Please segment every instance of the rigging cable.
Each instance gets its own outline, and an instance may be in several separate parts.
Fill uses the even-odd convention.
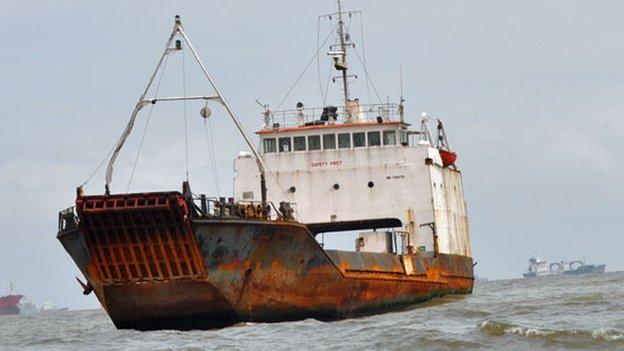
[[[316,55],[317,67],[317,74],[320,92],[320,94],[324,101],[325,92],[324,94],[321,78],[320,63],[320,59],[319,55]],[[317,20],[317,47],[321,46],[320,45],[320,26],[321,16],[319,16]]]
[[[149,111],[145,126],[144,126],[139,146],[133,165],[130,177],[126,188],[126,192],[129,192],[137,166],[138,162],[145,139],[146,135],[151,119],[152,113],[154,108],[154,104],[152,104]],[[167,55],[163,63],[163,67],[154,93],[154,98],[157,98],[161,83],[163,79],[169,55]]]
[[[323,96],[323,104],[321,105],[325,106],[326,104],[327,96],[329,89],[329,83],[331,79],[331,76],[333,65],[331,62],[330,65],[328,72],[326,83],[325,92]]]
[[[329,90],[329,84],[331,80],[332,70],[334,66],[333,62],[330,62],[329,67],[329,71],[328,69],[326,84],[325,89],[325,93],[323,97],[323,104],[321,105],[325,106],[326,105],[327,97]],[[336,32],[332,30],[332,32],[334,32],[334,36],[333,38],[334,42],[338,40],[337,37],[337,32]]]
[[[368,100],[369,105],[372,104],[371,98],[370,87],[370,81],[368,77],[369,77],[367,73],[365,50],[364,40],[363,19],[363,15],[361,11],[359,12],[360,16],[360,36],[362,48],[363,64],[364,72],[365,70],[367,92]]]
[[[209,119],[206,123],[207,117],[204,121],[204,128],[206,143],[206,150],[210,163],[210,167],[213,174],[214,179],[217,192],[217,196],[220,197],[220,188],[218,179],[217,175],[216,158],[216,154],[214,146],[214,141],[211,122]]]
[[[186,181],[189,182],[189,157],[188,138],[187,105],[186,100],[183,101],[184,117],[184,130],[185,152],[185,173]],[[183,92],[183,96],[186,97],[186,81],[185,58],[185,52],[186,51],[182,50],[182,76]]]
[[[317,47],[317,50],[314,55],[308,62],[303,70],[298,76],[295,81],[291,86],[286,94],[282,99],[278,105],[277,109],[275,110],[279,110],[285,101],[289,96],[292,92],[311,64],[318,55],[321,50],[321,49],[326,43],[333,33],[333,32],[335,28],[332,28],[332,29],[321,45]]]
[[[209,166],[211,170],[213,177],[218,198],[221,194],[217,169],[217,162],[214,139],[212,123],[212,120],[209,115],[208,117],[204,118],[204,134],[206,143],[206,147],[204,150],[209,162]],[[203,80],[203,89],[207,92],[211,91],[210,90],[209,82]],[[208,107],[208,103],[206,102],[206,107]]]
[[[93,177],[99,170],[102,167],[106,160],[108,160],[110,156],[113,152],[115,148],[116,144],[116,142],[111,149],[107,154],[103,160],[102,158],[102,160],[95,169],[89,176],[80,186],[81,187],[85,186]]]
[[[371,85],[376,96],[380,104],[383,104],[383,102],[379,95],[377,90],[375,86],[372,82],[372,80],[371,80],[367,70],[362,60],[357,49],[355,48],[353,48],[353,50],[356,54],[356,56],[361,65],[364,67],[364,70],[367,80],[370,81],[370,85]]]

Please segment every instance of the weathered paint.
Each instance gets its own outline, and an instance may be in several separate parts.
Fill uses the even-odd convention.
[[[303,223],[352,222],[385,218],[397,218],[404,224],[414,220],[416,228],[425,223],[435,223],[438,237],[439,252],[471,256],[468,234],[467,210],[459,171],[444,166],[439,150],[427,144],[406,145],[398,143],[389,145],[267,153],[262,156],[271,176],[267,178],[268,199],[274,202],[287,201],[296,204],[298,220]],[[263,138],[308,136],[326,133],[381,132],[394,131],[398,137],[403,131],[401,124],[337,124],[329,130],[302,128],[261,135]],[[257,199],[259,192],[258,173],[255,161],[249,154],[242,154],[235,161],[234,197],[238,200],[245,200],[245,194],[253,194]],[[414,247],[425,246],[428,251],[434,251],[433,231],[431,227],[422,227],[409,238]],[[408,218],[407,213],[410,208],[413,216]]]
[[[241,321],[269,322],[313,318],[331,320],[387,311],[440,295],[452,293],[471,293],[473,284],[472,259],[467,256],[439,254],[435,257],[425,253],[404,256],[386,253],[349,252],[322,249],[305,225],[294,222],[264,220],[224,219],[192,220],[188,214],[188,207],[179,192],[123,195],[127,197],[158,198],[152,205],[129,201],[125,203],[115,196],[108,196],[120,202],[100,202],[101,207],[93,208],[84,204],[99,200],[95,197],[78,199],[77,206],[80,222],[78,227],[59,232],[58,237],[94,289],[95,293],[117,327],[145,330],[158,329],[201,329],[226,326]],[[411,260],[412,271],[406,274],[403,260]]]
[[[441,168],[434,165],[429,165],[430,179],[430,186],[432,190],[432,202],[437,234],[441,252],[446,252],[469,256],[471,256],[471,251],[466,203],[464,196],[462,180],[460,172],[449,168]]]

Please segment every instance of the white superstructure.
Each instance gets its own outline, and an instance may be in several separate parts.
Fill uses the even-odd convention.
[[[300,101],[293,110],[272,111],[265,105],[264,125],[257,133],[260,138],[260,156],[241,153],[235,162],[234,198],[238,201],[260,201],[262,196],[259,166],[265,166],[268,200],[277,203],[284,201],[296,204],[298,221],[310,224],[336,224],[336,229],[345,230],[340,224],[357,221],[378,221],[387,224],[389,218],[399,219],[404,227],[391,229],[403,238],[403,248],[414,249],[471,256],[467,215],[461,175],[454,165],[456,154],[451,151],[441,121],[437,123],[435,140],[429,129],[429,118],[424,114],[420,130],[410,130],[404,118],[403,97],[400,104],[383,103],[372,105],[364,105],[350,97],[349,79],[357,79],[356,75],[348,75],[347,50],[356,48],[343,21],[344,15],[350,19],[361,11],[343,11],[338,0],[338,13],[319,17],[339,21],[332,27],[338,35],[339,42],[331,46],[329,54],[334,68],[341,74],[332,81],[341,81],[344,98],[340,106],[306,109]],[[361,234],[358,249],[380,251],[377,242],[385,235]],[[385,229],[378,224],[368,229]],[[369,82],[368,72],[364,66],[364,72]],[[255,157],[261,157],[260,163]]]
[[[352,123],[339,115],[335,121],[320,121],[311,110],[303,119],[295,117],[291,126],[286,118],[277,123],[268,123],[259,132],[261,153],[267,168],[268,199],[275,203],[286,201],[296,204],[298,219],[305,223],[334,222],[388,218],[399,218],[410,235],[410,242],[415,247],[424,246],[427,251],[434,251],[433,230],[437,232],[439,252],[471,256],[466,206],[460,172],[452,167],[444,166],[439,150],[433,146],[425,115],[421,131],[410,131],[408,124],[396,119],[387,111],[402,111],[402,106],[382,105],[380,109],[367,107],[369,118],[360,117]],[[236,200],[246,201],[259,200],[260,192],[256,162],[251,155],[243,153],[235,160],[234,196]]]

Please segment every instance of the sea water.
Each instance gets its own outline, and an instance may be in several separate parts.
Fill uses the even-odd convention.
[[[296,322],[272,323],[245,323],[218,330],[181,332],[177,331],[140,332],[129,330],[117,330],[103,310],[62,311],[31,316],[0,316],[0,350],[271,350],[552,350],[624,350],[624,272],[602,274],[492,281],[477,285],[472,295],[443,297],[397,312],[334,322],[322,322],[310,319]]]

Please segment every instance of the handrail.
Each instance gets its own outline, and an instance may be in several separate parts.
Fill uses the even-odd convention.
[[[205,219],[208,218],[236,218],[266,220],[279,220],[294,221],[296,216],[295,203],[281,202],[279,208],[271,201],[264,202],[260,201],[236,201],[232,198],[224,198],[208,197],[203,194],[192,196],[189,201],[193,211],[191,211],[193,217]]]
[[[273,111],[267,110],[262,113],[265,119],[265,123],[262,129],[267,130],[321,124],[337,124],[342,123],[346,124],[368,122],[391,121],[400,121],[400,105],[393,103],[384,103],[380,104],[355,104],[350,107],[342,106],[333,106],[290,109]],[[349,109],[352,113],[347,113]]]
[[[79,218],[77,214],[76,207],[72,206],[59,211],[58,217],[58,232],[61,232],[65,230],[72,229],[78,226],[79,222]]]

